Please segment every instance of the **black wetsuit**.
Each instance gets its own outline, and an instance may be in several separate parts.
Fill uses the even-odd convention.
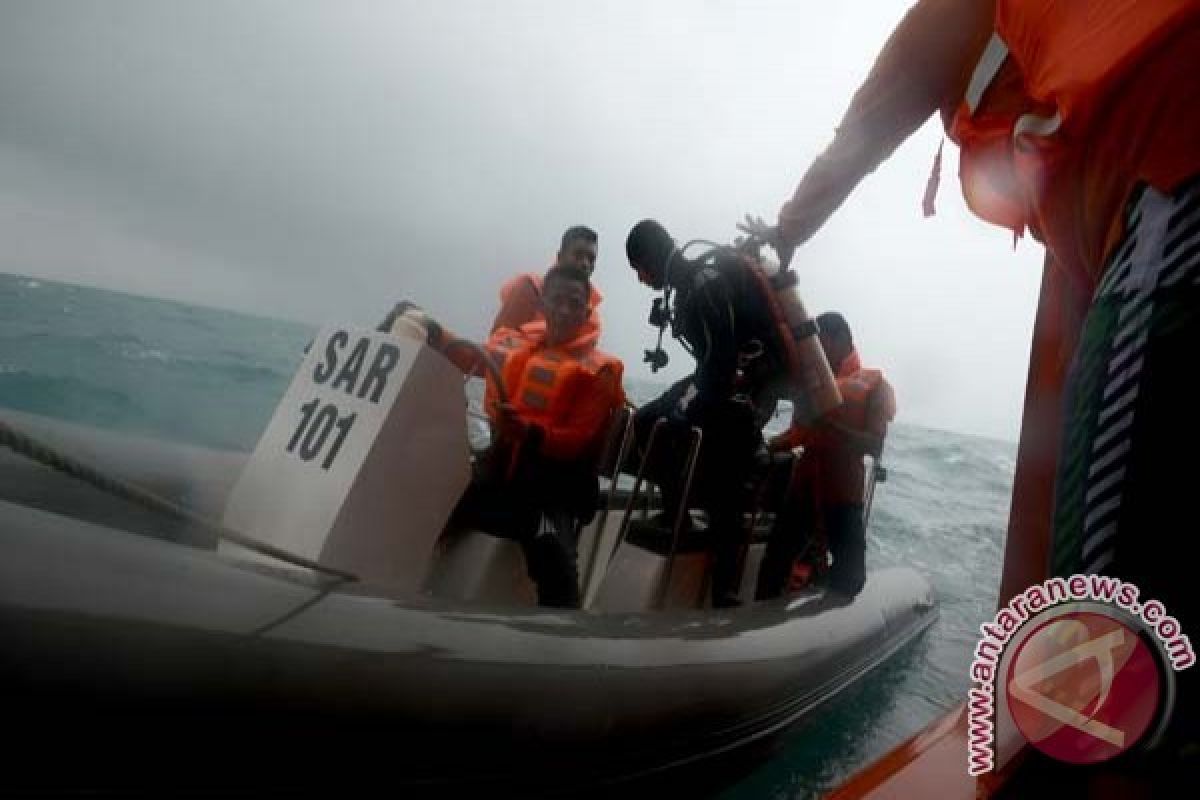
[[[746,487],[762,442],[761,429],[772,412],[783,375],[782,362],[768,309],[756,279],[731,251],[720,251],[695,263],[676,256],[675,268],[683,278],[675,281],[674,329],[696,358],[696,371],[641,408],[634,417],[639,451],[644,452],[655,422],[664,417],[670,424],[658,435],[666,441],[655,447],[655,458],[647,466],[649,476],[662,486],[670,520],[674,518],[683,490],[687,432],[692,425],[702,429],[703,444],[689,503],[708,512],[714,561],[712,591],[714,605],[729,605],[738,588],[737,563],[743,538],[742,514],[749,502]]]

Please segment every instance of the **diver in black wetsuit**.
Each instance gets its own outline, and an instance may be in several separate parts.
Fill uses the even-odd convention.
[[[709,516],[713,556],[712,601],[714,608],[737,605],[737,562],[742,539],[742,514],[749,502],[746,486],[762,442],[761,429],[773,411],[781,389],[784,362],[774,339],[776,330],[757,284],[744,263],[745,256],[732,248],[717,248],[694,261],[684,256],[666,230],[655,220],[642,220],[630,232],[626,245],[628,260],[644,284],[674,296],[673,309],[668,305],[673,333],[696,358],[696,371],[638,410],[634,420],[637,443],[644,454],[652,428],[660,418],[669,421],[646,471],[662,487],[669,517],[673,518],[683,501],[683,447],[689,427],[699,427],[704,437],[691,495]]]

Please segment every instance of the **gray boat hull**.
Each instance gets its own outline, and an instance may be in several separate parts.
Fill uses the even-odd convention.
[[[770,746],[782,733],[912,640],[936,619],[936,602],[927,581],[909,569],[876,570],[851,604],[816,593],[730,611],[600,614],[470,606],[417,597],[397,602],[319,580],[301,569],[247,564],[211,550],[122,531],[116,508],[75,495],[71,517],[48,490],[41,498],[21,465],[0,461],[0,482],[8,499],[0,502],[0,635],[7,718],[24,730],[9,780],[45,786],[183,789],[340,789],[365,786],[408,790],[487,787],[490,793],[606,792],[628,782],[691,781]],[[124,465],[127,476],[153,467],[162,490],[171,451],[190,469],[206,457],[165,444],[159,455]],[[219,497],[221,480],[192,486],[193,497]],[[216,463],[237,456],[211,453]],[[188,541],[187,530],[166,537]]]

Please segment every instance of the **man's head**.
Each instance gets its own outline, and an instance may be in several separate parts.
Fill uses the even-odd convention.
[[[564,233],[561,241],[560,248],[556,256],[555,266],[569,266],[583,270],[589,278],[595,267],[598,254],[598,237],[595,231],[585,226],[573,226]]]
[[[578,267],[558,265],[552,268],[545,275],[541,297],[542,310],[547,324],[547,343],[553,346],[569,341],[575,336],[588,317],[589,312],[588,303],[591,289],[587,273]]]
[[[819,338],[829,364],[836,371],[841,363],[853,350],[854,346],[851,331],[844,317],[839,312],[829,311],[819,315],[816,320],[819,330]]]
[[[655,220],[645,219],[636,224],[631,230],[626,240],[626,251],[631,267],[637,271],[639,280],[654,289],[663,289],[667,279],[666,271],[668,262],[675,251],[675,242],[663,226]]]

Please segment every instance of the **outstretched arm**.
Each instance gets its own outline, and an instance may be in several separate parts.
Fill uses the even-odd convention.
[[[378,331],[417,338],[439,352],[467,375],[485,376],[484,358],[479,348],[467,340],[463,340],[444,328],[418,306],[408,301],[402,301],[395,306],[377,327]]]
[[[938,109],[954,108],[994,27],[995,0],[919,0],[891,34],[868,76],[854,96],[830,145],[810,166],[793,195],[778,214],[778,237],[784,245],[799,245],[814,235],[866,175],[873,171]]]

